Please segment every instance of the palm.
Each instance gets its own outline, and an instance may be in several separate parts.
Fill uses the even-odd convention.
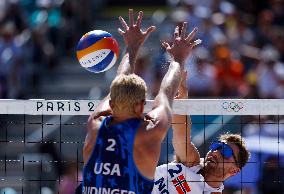
[[[186,33],[187,23],[185,22],[184,21],[183,26],[181,32],[179,32],[179,27],[177,26],[174,33],[174,41],[171,47],[167,42],[164,42],[162,43],[167,52],[173,57],[173,59],[182,64],[183,64],[186,58],[190,55],[193,48],[195,46],[201,43],[201,40],[192,41],[197,31],[197,28],[194,28],[186,37]]]
[[[134,20],[133,11],[131,8],[129,11],[129,25],[127,25],[124,19],[120,16],[119,19],[124,29],[124,31],[119,28],[118,31],[123,37],[124,39],[125,44],[127,47],[131,46],[135,48],[139,48],[144,42],[149,35],[149,34],[155,30],[155,26],[153,26],[149,27],[146,31],[142,31],[141,28],[141,22],[143,17],[143,13],[144,12],[140,11],[136,22],[134,24]]]
[[[146,38],[146,33],[141,30],[137,25],[133,25],[135,26],[130,27],[126,30],[125,31],[123,35],[124,41],[126,45],[134,45],[132,44],[142,45]]]

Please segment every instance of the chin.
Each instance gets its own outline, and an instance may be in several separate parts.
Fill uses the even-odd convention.
[[[215,169],[217,166],[218,165],[212,162],[207,161],[205,164],[205,169],[210,170],[211,169]]]
[[[211,172],[215,174],[216,175],[223,175],[223,167],[219,167],[221,166],[217,164],[212,162],[206,162],[205,167],[205,168],[207,172]]]

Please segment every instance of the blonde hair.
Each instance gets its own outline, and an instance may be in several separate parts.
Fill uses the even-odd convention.
[[[110,88],[110,97],[113,104],[113,111],[118,113],[119,112],[125,112],[134,113],[134,110],[137,103],[142,101],[146,99],[147,86],[144,80],[138,76],[134,74],[129,74],[131,75],[121,75],[116,77],[113,81]]]

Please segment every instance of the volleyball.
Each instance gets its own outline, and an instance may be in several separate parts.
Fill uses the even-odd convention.
[[[111,34],[105,31],[99,30],[93,30],[83,35],[79,42],[78,42],[76,51],[77,57],[81,66],[85,68],[87,70],[94,73],[98,73],[106,71],[112,67],[115,63],[118,57],[119,51],[118,44]]]

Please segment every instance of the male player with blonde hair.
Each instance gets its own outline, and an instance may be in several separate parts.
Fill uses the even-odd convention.
[[[134,23],[133,15],[133,11],[129,9],[129,25],[127,25],[123,18],[119,17],[124,30],[119,29],[119,33],[123,36],[126,47],[126,52],[118,69],[117,75],[111,85],[110,93],[106,98],[101,101],[93,114],[89,118],[87,126],[87,133],[83,153],[84,164],[82,190],[84,194],[102,193],[147,194],[151,193],[154,183],[154,177],[156,166],[159,160],[161,143],[165,136],[170,125],[172,117],[171,106],[181,78],[181,71],[183,71],[185,58],[189,55],[196,43],[191,41],[196,32],[195,28],[187,37],[185,27],[179,32],[178,26],[175,31],[175,39],[172,47],[167,43],[163,43],[172,59],[169,68],[162,81],[159,92],[154,101],[152,109],[147,115],[143,116],[144,106],[146,98],[146,86],[144,81],[138,76],[133,74],[138,50],[148,36],[155,28],[154,26],[150,27],[144,32],[140,29],[143,12],[140,12],[136,23]]]
[[[250,154],[246,147],[245,143],[241,136],[237,134],[224,134],[219,137],[218,141],[214,142],[209,146],[209,150],[205,158],[206,159],[201,158],[197,149],[191,141],[190,135],[191,125],[190,117],[183,115],[174,115],[172,123],[173,131],[173,139],[172,141],[176,156],[176,160],[171,163],[162,165],[156,168],[155,181],[155,185],[152,194],[157,194],[161,193],[166,194],[175,194],[173,193],[182,194],[188,193],[199,194],[220,194],[224,188],[223,181],[238,173],[247,162],[249,158]],[[182,80],[178,92],[177,98],[188,98],[188,91],[186,85],[187,72],[182,72]]]

